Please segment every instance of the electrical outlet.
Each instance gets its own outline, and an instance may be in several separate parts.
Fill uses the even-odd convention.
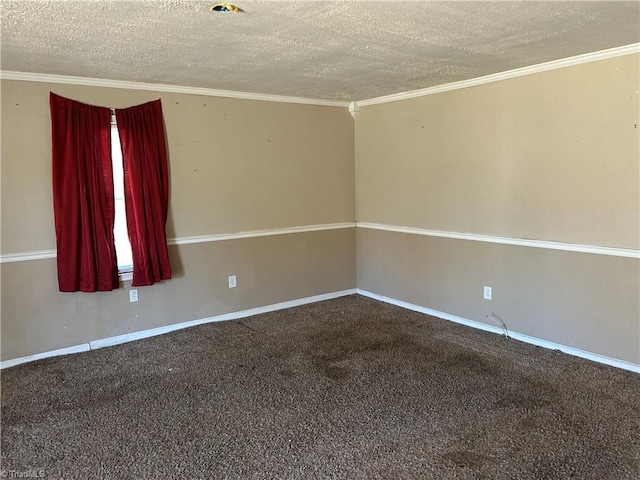
[[[133,290],[129,290],[129,295],[130,301],[131,303],[136,302],[138,302],[138,290],[136,289],[131,289]]]
[[[488,286],[484,286],[484,299],[487,300],[492,300],[492,287]]]
[[[237,286],[236,275],[232,275],[228,277],[228,284],[229,288],[234,288]]]

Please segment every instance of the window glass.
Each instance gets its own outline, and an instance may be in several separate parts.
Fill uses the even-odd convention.
[[[115,221],[114,225],[115,245],[119,272],[128,271],[132,270],[132,253],[127,230],[124,191],[124,181],[122,151],[116,124],[112,124],[111,131],[111,142],[114,186],[115,208]]]

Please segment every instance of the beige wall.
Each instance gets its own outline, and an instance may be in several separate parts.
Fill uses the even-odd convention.
[[[2,81],[2,254],[55,249],[51,201],[49,91],[92,104],[123,107],[162,97],[170,159],[171,195],[168,237],[179,237],[355,221],[457,232],[634,249],[640,246],[640,197],[638,93],[638,55],[631,55],[419,98],[362,108],[355,125],[346,109],[116,89],[10,81]],[[640,262],[636,259],[370,230],[348,228],[333,230],[174,246],[169,247],[176,278],[139,291],[140,302],[129,304],[127,289],[95,294],[58,294],[54,259],[2,263],[2,360],[81,344],[87,341],[355,287],[484,323],[489,312],[502,318],[513,331],[639,364]],[[482,300],[482,285],[493,286],[493,301]],[[238,288],[229,290],[225,281],[230,274],[238,275]]]
[[[123,288],[111,292],[87,293],[61,293],[57,292],[55,259],[50,259],[2,264],[2,359],[6,360],[80,344],[99,339],[322,294],[355,288],[355,228],[262,237],[174,246],[169,248],[172,267],[177,271],[174,279],[148,287],[138,287],[139,299],[138,303],[129,303],[128,293],[130,282]],[[236,273],[238,282],[235,289],[228,289],[227,276]]]
[[[56,248],[52,215],[49,91],[83,102],[109,107],[125,107],[161,98],[166,128],[171,182],[171,197],[167,233],[169,238],[354,221],[353,120],[344,108],[315,106],[130,90],[2,80],[2,254]]]
[[[633,259],[609,256],[424,236],[359,228],[357,236],[358,288],[499,328],[487,315],[498,315],[511,331],[636,364],[640,363],[640,262]],[[483,285],[492,286],[493,299],[489,302],[483,299]]]
[[[639,55],[630,55],[433,95],[361,108],[356,124],[357,221],[426,229],[632,249],[640,248],[639,99]],[[358,288],[485,323],[487,313],[497,314],[516,332],[640,364],[639,259],[586,254],[358,229]],[[493,286],[494,301],[482,299],[483,285]]]
[[[413,99],[361,108],[356,124],[357,221],[409,226],[427,229],[637,249],[640,243],[639,164],[639,55],[630,55]]]
[[[117,89],[2,80],[2,254],[55,249],[55,240],[52,214],[49,91],[90,104],[123,108],[161,97],[166,127],[171,179],[170,211],[166,234],[172,238],[354,221],[354,122],[345,108],[327,107]],[[355,229],[344,229],[175,246],[170,248],[175,279],[139,290],[139,303],[129,303],[126,289],[94,294],[58,293],[54,259],[2,263],[2,360],[58,349],[102,338],[355,287]],[[227,288],[227,275],[237,274],[238,288]]]

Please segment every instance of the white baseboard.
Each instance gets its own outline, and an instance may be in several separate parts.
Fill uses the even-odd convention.
[[[46,358],[88,351],[129,342],[163,334],[182,329],[208,323],[233,320],[284,309],[354,294],[358,294],[390,304],[482,330],[498,334],[504,334],[501,328],[395,299],[360,289],[348,289],[294,300],[195,320],[91,341],[87,343],[32,355],[7,360],[0,362],[0,369],[6,368]],[[559,350],[565,353],[615,367],[635,372],[640,374],[640,365],[529,336],[515,332],[509,331],[510,338],[553,350]]]
[[[522,334],[509,330],[509,336],[516,340],[553,350],[558,350],[570,355],[579,357],[603,364],[631,371],[636,373],[640,373],[640,365],[630,362],[609,357],[575,348]],[[504,333],[502,328],[486,324],[443,312],[424,307],[377,294],[361,289],[357,289],[358,294],[377,300],[404,308],[461,324],[474,328],[502,335]]]
[[[90,347],[89,343],[85,343],[79,345],[67,347],[60,349],[12,359],[7,360],[0,362],[0,369],[12,367],[17,365],[51,357],[83,352],[89,351]]]
[[[355,294],[357,289],[348,289],[279,303],[205,318],[126,334],[117,336],[94,340],[84,344],[12,359],[0,362],[0,369],[2,369],[37,360],[57,356],[88,351],[129,342],[203,324],[238,319],[307,304]]]

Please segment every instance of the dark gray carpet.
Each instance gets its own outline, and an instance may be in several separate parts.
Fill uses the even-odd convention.
[[[640,376],[468,328],[358,296],[352,296],[230,322],[210,324],[115,347],[18,366],[2,371],[2,470],[11,471],[43,470],[47,478],[187,478],[194,479],[253,478],[348,479],[373,478],[482,479],[636,479],[640,470]]]

